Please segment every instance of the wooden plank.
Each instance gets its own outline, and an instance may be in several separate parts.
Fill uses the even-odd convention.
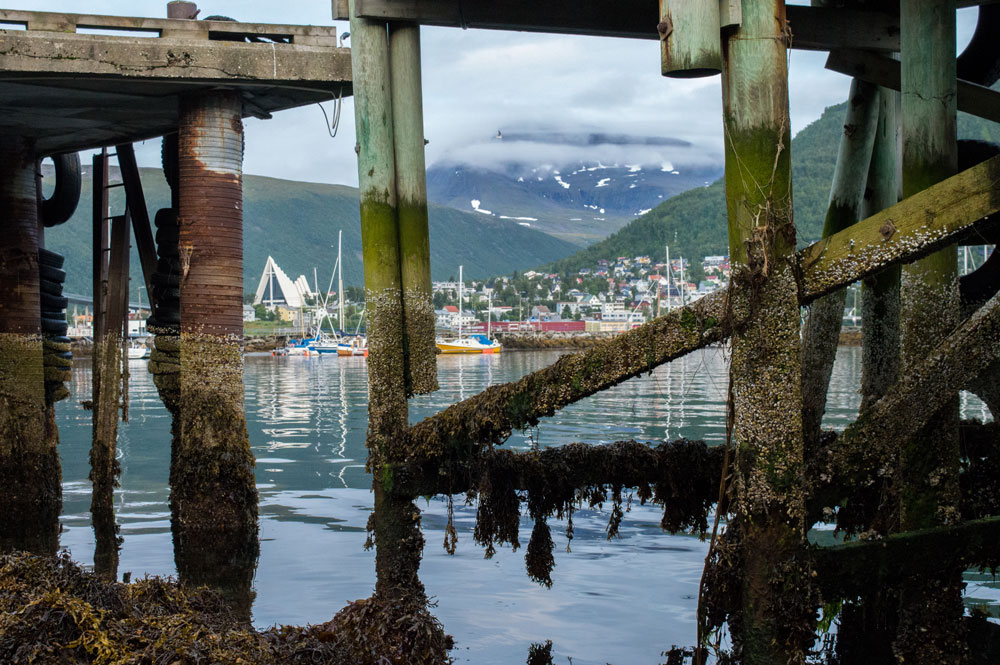
[[[864,80],[895,90],[900,90],[900,62],[883,56],[855,51],[833,51],[828,58],[825,68],[850,76]],[[959,79],[957,91],[958,110],[995,122],[1000,122],[1000,93],[987,87]]]
[[[156,269],[157,257],[155,244],[133,147],[131,143],[116,145],[116,151],[126,194],[126,204],[129,211],[147,293],[150,297],[151,307],[155,307],[156,303],[152,303],[153,286],[151,279]]]
[[[504,2],[463,3],[459,0],[357,0],[358,16],[375,19],[413,21],[428,25],[451,27],[493,29],[645,39],[658,39],[659,3],[655,0],[594,0],[584,3],[560,0],[541,3],[528,0],[508,0]],[[898,18],[881,12],[790,5],[786,7],[788,22],[793,36],[791,47],[809,50],[823,50],[853,48],[889,52],[897,51],[899,47]],[[335,18],[339,18],[336,1],[334,6]]]
[[[1000,155],[926,189],[846,229],[813,244],[798,253],[802,275],[802,304],[897,263],[912,261],[954,241],[955,234],[1000,209]]]
[[[106,151],[92,156],[92,177],[93,193],[92,221],[93,311],[93,332],[95,341],[103,334],[104,324],[104,289],[107,279],[107,263],[106,248],[108,244],[108,222],[103,218],[107,215],[108,200],[106,187],[108,176]]]

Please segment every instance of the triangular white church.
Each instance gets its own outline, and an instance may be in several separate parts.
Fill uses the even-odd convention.
[[[256,291],[254,305],[263,304],[267,309],[272,310],[279,306],[284,306],[290,308],[297,308],[305,305],[305,297],[316,297],[309,285],[305,276],[301,275],[293,282],[269,255]]]

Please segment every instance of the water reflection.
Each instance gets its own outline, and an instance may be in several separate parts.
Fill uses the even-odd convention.
[[[428,592],[439,603],[435,613],[457,640],[457,662],[494,663],[523,662],[529,642],[553,639],[556,661],[580,664],[614,662],[658,662],[659,652],[673,644],[692,644],[697,585],[707,545],[694,537],[662,535],[657,510],[635,504],[623,523],[620,541],[604,541],[607,514],[586,510],[575,512],[572,554],[565,551],[564,523],[550,522],[557,550],[553,589],[547,590],[527,580],[522,551],[501,550],[488,562],[471,538],[476,508],[455,501],[458,553],[449,557],[442,548],[448,507],[442,500],[418,500],[427,544],[420,573]],[[362,358],[249,356],[245,368],[246,411],[260,500],[260,558],[257,568],[238,564],[234,592],[252,605],[255,624],[316,623],[329,618],[348,601],[369,596],[374,584],[373,554],[363,550],[364,528],[372,506],[369,476],[364,472],[367,392],[366,361]],[[657,440],[684,437],[722,443],[725,436],[726,357],[722,348],[702,350],[566,408],[529,433],[515,433],[505,445],[526,450],[534,442],[543,447],[576,441]],[[119,448],[123,472],[114,503],[123,536],[119,572],[176,574],[168,506],[170,420],[147,373],[134,367],[131,378],[130,422],[121,424]],[[78,407],[78,400],[89,398],[89,363],[74,367],[71,399],[57,405],[64,479],[63,543],[79,561],[90,562],[95,545],[90,523],[88,465],[91,415]],[[558,358],[556,351],[438,357],[440,391],[411,399],[410,422],[418,421],[493,384],[513,380]],[[841,429],[854,419],[859,401],[860,349],[841,348],[834,370],[825,425]],[[962,401],[965,417],[977,417],[984,411],[977,399],[967,396]],[[531,526],[525,519],[521,538],[526,542]]]

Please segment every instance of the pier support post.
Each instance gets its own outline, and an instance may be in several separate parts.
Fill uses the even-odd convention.
[[[242,298],[243,294],[242,161],[243,140],[242,109],[239,96],[234,91],[218,90],[182,97],[180,109],[179,142],[180,386],[179,402],[170,475],[172,520],[176,561],[182,580],[217,585],[238,595],[237,610],[249,611],[249,588],[257,553],[257,496],[254,467],[244,412]]]
[[[857,222],[860,218],[860,210],[866,187],[866,175],[870,164],[879,110],[879,88],[873,84],[854,79],[851,85],[846,116],[823,231],[824,239]],[[826,403],[829,384],[841,331],[846,289],[840,289],[818,299],[811,304],[803,331],[802,384],[803,406],[803,432],[806,442],[814,442],[819,435]]]
[[[734,333],[730,374],[736,467],[733,514],[729,529],[739,534],[738,557],[742,564],[739,611],[729,617],[736,659],[748,664],[801,663],[814,638],[810,574],[799,557],[804,541],[803,447],[799,308],[794,264],[795,230],[793,225],[787,66],[788,29],[784,0],[744,0],[742,24],[725,38],[722,86],[725,142],[725,176],[735,307],[748,309],[749,320]]]
[[[916,193],[954,174],[957,166],[956,117],[957,108],[956,51],[956,0],[902,0],[900,6],[902,122],[902,181],[904,198]],[[958,400],[956,394],[917,435],[903,442],[898,483],[900,499],[900,530],[906,531],[958,523],[959,481]],[[961,570],[947,570],[936,576],[919,578],[901,589],[900,625],[894,647],[896,657],[908,663],[957,663],[963,661]],[[960,321],[956,245],[952,245],[901,269],[901,371],[905,372],[924,358]]]
[[[34,146],[28,140],[13,136],[0,136],[0,293],[0,480],[0,550],[19,549],[54,554],[58,546],[58,517],[61,506],[61,478],[54,418],[47,418],[44,388],[43,350],[41,331],[38,251],[39,247],[38,210],[36,191]]]
[[[425,395],[438,389],[434,330],[435,320],[431,290],[430,255],[425,162],[419,24],[393,23],[389,25],[389,44],[394,151],[401,280],[405,335],[405,360],[412,393]]]

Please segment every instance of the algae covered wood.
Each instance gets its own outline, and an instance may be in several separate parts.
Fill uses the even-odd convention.
[[[828,237],[858,221],[866,187],[867,174],[871,159],[879,111],[879,90],[877,86],[855,79],[851,85],[846,116],[823,229],[823,237]],[[841,328],[846,293],[843,288],[818,299],[811,304],[803,330],[802,379],[803,407],[803,431],[807,440],[814,440],[819,433]]]
[[[989,160],[909,196],[897,204],[873,215],[848,229],[813,244],[799,252],[802,280],[803,299],[807,301],[894,264],[918,258],[954,241],[955,234],[1000,209],[1000,156]]]
[[[389,25],[389,47],[391,78],[391,90],[401,281],[405,333],[404,337],[406,370],[412,392],[416,394],[430,393],[438,388],[437,377],[434,311],[431,292],[430,256],[423,126],[420,45],[420,30],[417,24],[394,23]]]
[[[886,394],[888,387],[897,379],[899,366],[899,312],[900,266],[894,266],[864,278],[862,285],[862,346],[861,411]],[[897,157],[899,133],[899,124],[897,112],[898,93],[887,88],[879,87],[879,118],[867,180],[867,191],[862,210],[867,217],[898,203],[900,192],[900,176]]]
[[[731,617],[734,656],[747,664],[801,663],[813,638],[810,572],[799,557],[804,543],[803,433],[801,417],[788,417],[802,412],[799,306],[795,260],[795,228],[793,223],[786,43],[790,36],[783,0],[745,0],[741,27],[726,37],[722,85],[725,153],[725,180],[734,296],[746,301],[750,317],[734,331],[730,375],[732,433],[736,464],[733,486],[733,515],[726,534],[739,533],[736,545],[741,563],[737,607]]]
[[[909,196],[954,174],[957,168],[956,0],[901,0],[901,61],[902,195]],[[955,524],[960,520],[959,492],[958,386],[950,389],[930,382],[924,392],[942,392],[948,399],[937,401],[939,408],[921,429],[908,436],[896,433],[901,450],[897,482],[899,497],[899,528],[904,531]],[[906,377],[961,320],[957,268],[957,246],[953,244],[902,268],[900,323],[901,370]],[[959,663],[962,659],[962,591],[961,568],[942,567],[932,575],[914,580],[900,589],[900,623],[893,649],[898,659],[913,663]],[[897,412],[913,419],[915,406]],[[934,398],[925,397],[924,407]],[[995,337],[984,342],[995,344]]]

